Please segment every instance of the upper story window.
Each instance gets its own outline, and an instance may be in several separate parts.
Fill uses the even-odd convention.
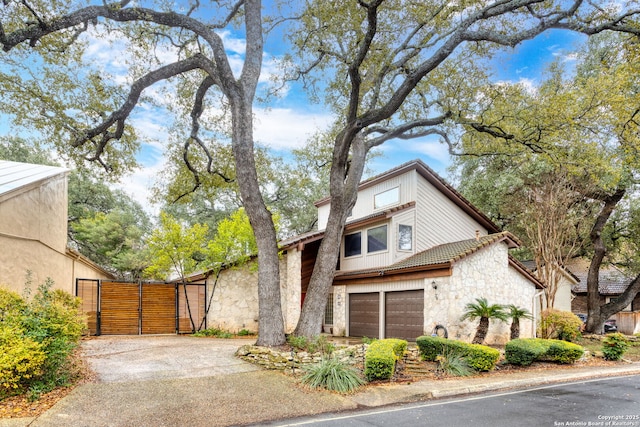
[[[367,251],[368,253],[380,251],[387,250],[387,225],[377,227],[367,230]]]
[[[361,250],[362,242],[361,231],[356,233],[350,234],[344,236],[344,256],[347,257],[361,255]]]
[[[399,203],[400,197],[399,191],[399,187],[396,187],[374,195],[374,209],[376,209],[395,204]]]
[[[405,251],[410,251],[413,249],[412,238],[413,240],[412,226],[410,225],[399,224],[398,229],[398,250]]]

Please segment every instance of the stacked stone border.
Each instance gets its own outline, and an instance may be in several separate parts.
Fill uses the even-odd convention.
[[[244,360],[260,366],[264,369],[273,370],[278,370],[297,369],[302,367],[303,365],[317,363],[330,356],[320,353],[311,353],[289,349],[264,347],[251,345],[244,345],[237,350],[235,355]],[[334,357],[346,364],[362,368],[366,351],[368,344],[359,344],[345,347],[340,347],[333,351],[330,357]],[[417,347],[409,347],[406,353],[405,359],[414,360],[420,360],[419,353]]]

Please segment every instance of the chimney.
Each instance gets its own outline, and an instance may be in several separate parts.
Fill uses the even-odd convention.
[[[481,231],[477,230],[475,232],[476,241],[479,241],[480,239],[480,232]]]

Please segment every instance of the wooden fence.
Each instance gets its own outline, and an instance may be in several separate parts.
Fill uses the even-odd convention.
[[[76,283],[76,295],[81,298],[83,311],[88,319],[88,324],[91,335],[126,335],[188,333],[206,327],[205,297],[206,284],[188,284],[141,282],[119,282],[102,280],[78,279]]]
[[[620,312],[611,317],[616,320],[616,324],[619,332],[629,335],[640,333],[640,312],[637,311],[633,312]]]

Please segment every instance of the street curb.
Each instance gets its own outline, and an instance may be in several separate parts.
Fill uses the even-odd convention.
[[[546,386],[576,381],[583,381],[640,374],[640,363],[635,363],[630,366],[609,368],[601,368],[578,372],[570,372],[564,373],[550,372],[545,375],[534,377],[501,380],[491,379],[485,384],[454,384],[441,381],[417,381],[412,384],[383,386],[365,391],[361,394],[352,396],[352,400],[359,405],[372,408],[394,404],[410,403],[419,401],[448,398],[460,396]]]

